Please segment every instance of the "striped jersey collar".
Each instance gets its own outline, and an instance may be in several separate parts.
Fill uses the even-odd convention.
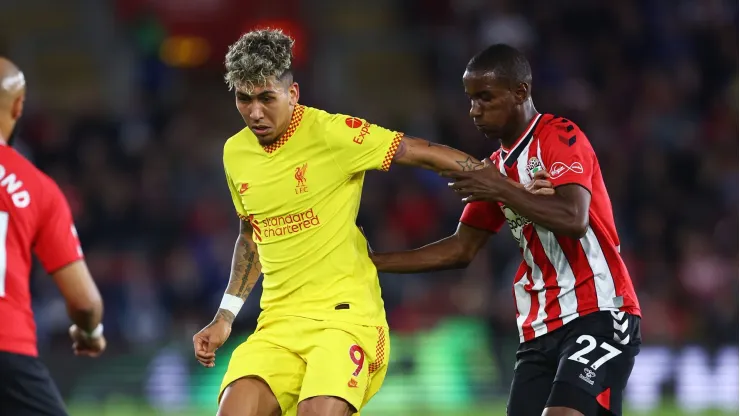
[[[523,150],[531,140],[537,125],[542,115],[538,113],[531,120],[527,128],[511,148],[507,150],[502,144],[501,149],[501,153],[502,159],[507,166],[511,167]]]

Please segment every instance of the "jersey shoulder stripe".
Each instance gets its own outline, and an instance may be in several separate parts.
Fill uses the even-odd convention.
[[[542,117],[538,127],[535,132],[535,136],[540,143],[556,138],[562,143],[568,146],[573,146],[576,142],[578,135],[582,135],[583,133],[579,126],[574,122],[569,119],[551,114],[545,114]]]

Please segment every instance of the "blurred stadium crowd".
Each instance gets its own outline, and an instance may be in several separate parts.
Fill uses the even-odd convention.
[[[289,19],[302,30],[305,54],[296,71],[304,104],[365,118],[378,124],[456,147],[483,158],[498,147],[477,133],[467,115],[468,107],[460,80],[466,60],[486,44],[505,42],[525,49],[534,67],[533,94],[538,111],[562,115],[581,125],[596,149],[612,200],[625,257],[643,307],[645,343],[721,345],[738,343],[738,83],[737,4],[730,1],[533,1],[431,0],[344,2],[324,0]],[[213,315],[225,287],[238,223],[224,181],[220,154],[225,140],[243,126],[221,77],[221,48],[212,48],[215,64],[192,69],[173,68],[161,59],[159,47],[168,27],[141,8],[74,0],[97,10],[74,18],[90,19],[106,7],[99,38],[86,40],[98,58],[81,72],[89,75],[89,87],[65,91],[65,98],[49,98],[68,79],[79,84],[80,75],[37,68],[40,59],[25,52],[16,58],[27,74],[30,92],[17,147],[60,183],[72,206],[87,258],[106,302],[105,328],[114,349],[188,338]],[[506,229],[467,270],[426,275],[381,277],[391,328],[401,333],[431,327],[443,317],[462,314],[482,317],[495,333],[516,343],[511,279],[521,257]],[[388,173],[368,173],[359,220],[375,250],[410,249],[453,233],[463,206],[436,174],[395,167]],[[50,280],[42,276],[33,281],[42,352],[51,338],[63,339],[67,323],[62,304]],[[258,313],[257,290],[237,323],[247,329]],[[23,46],[6,32],[0,32],[0,46],[12,59]]]

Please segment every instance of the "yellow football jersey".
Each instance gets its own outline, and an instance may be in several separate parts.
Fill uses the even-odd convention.
[[[388,170],[401,140],[402,133],[391,131],[355,117],[328,113],[317,109],[298,105],[294,111],[287,132],[272,145],[263,148],[249,128],[245,128],[227,141],[224,148],[224,164],[229,188],[238,214],[251,222],[264,276],[261,304],[260,326],[270,319],[288,315],[317,319],[337,320],[364,325],[387,325],[376,269],[368,255],[366,241],[356,225],[365,170]]]

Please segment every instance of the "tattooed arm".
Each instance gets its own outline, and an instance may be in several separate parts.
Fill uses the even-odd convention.
[[[404,165],[419,167],[439,172],[444,171],[470,171],[483,168],[484,164],[475,158],[465,153],[450,147],[430,142],[426,140],[406,135],[404,135],[393,158],[393,162]]]
[[[252,228],[249,221],[242,220],[240,226],[240,232],[234,248],[230,278],[222,304],[213,320],[193,337],[195,355],[198,361],[206,367],[213,367],[215,363],[215,352],[228,338],[230,334],[235,315],[230,309],[238,311],[255,285],[261,272],[261,267],[256,245],[252,238]]]
[[[242,299],[246,300],[256,283],[261,273],[261,266],[256,244],[252,238],[252,227],[249,222],[242,219],[240,223],[240,229],[239,236],[236,242],[232,259],[230,278],[225,293]],[[216,319],[222,318],[231,323],[235,318],[234,314],[227,309],[219,308],[215,318]]]

